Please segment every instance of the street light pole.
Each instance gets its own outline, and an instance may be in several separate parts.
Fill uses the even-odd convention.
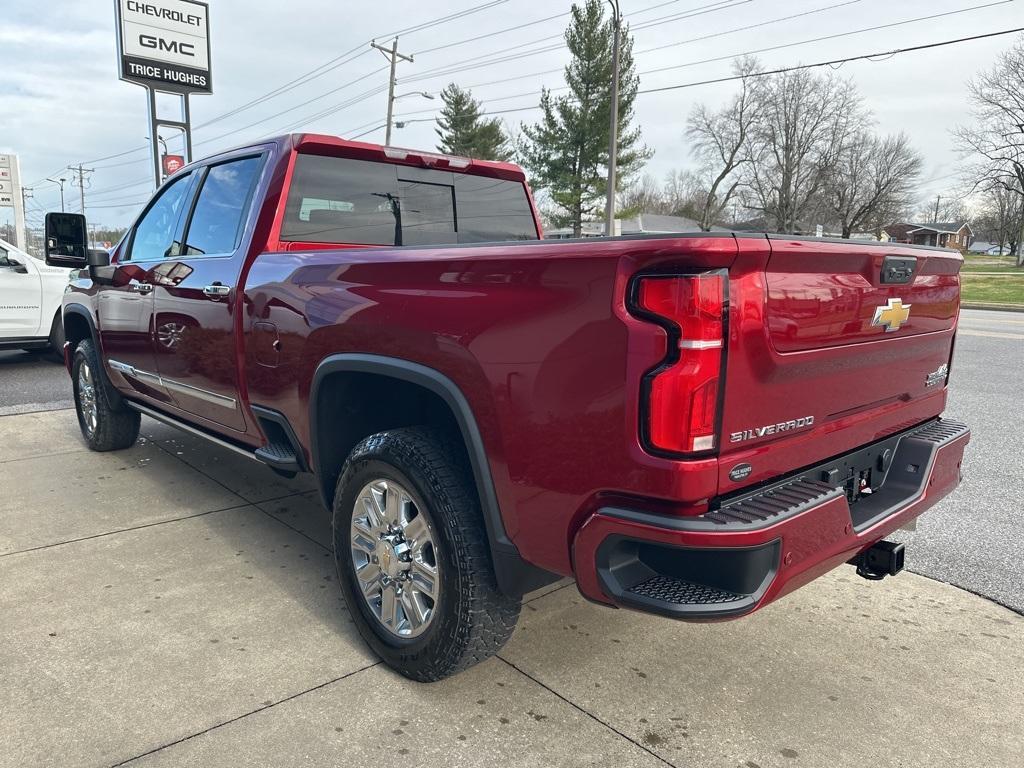
[[[613,33],[612,74],[610,108],[610,126],[609,153],[607,181],[606,218],[606,236],[614,236],[617,150],[618,109],[619,91],[619,58],[621,19],[618,0],[607,0],[613,9]]]
[[[390,61],[390,70],[387,109],[386,132],[385,145],[390,145],[391,139],[393,111],[393,105],[395,100],[395,96],[394,92],[396,83],[396,67],[398,58],[413,63],[413,57],[399,53],[397,49],[398,41],[397,35],[393,40],[390,48],[386,48],[380,45],[375,42],[371,42],[371,47],[380,50]]]
[[[63,189],[66,178],[62,177],[58,179],[54,179],[47,177],[47,181],[58,185],[60,190],[61,208],[61,212],[65,212],[64,198],[64,194]]]

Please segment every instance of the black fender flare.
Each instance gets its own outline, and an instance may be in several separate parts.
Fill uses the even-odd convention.
[[[499,588],[510,596],[520,597],[527,592],[556,580],[558,576],[531,565],[522,559],[515,545],[508,536],[501,513],[485,448],[474,414],[465,396],[454,382],[442,373],[430,367],[400,358],[362,353],[337,353],[324,358],[317,366],[312,379],[309,399],[311,464],[317,474],[323,500],[326,504],[331,489],[325,488],[325,479],[319,476],[319,427],[317,413],[320,387],[327,376],[341,372],[374,374],[394,378],[423,387],[440,397],[452,412],[465,444],[481,506]]]
[[[90,337],[100,359],[100,375],[110,402],[116,407],[120,407],[123,402],[122,396],[110,380],[107,372],[98,330],[91,312],[87,307],[79,303],[69,303],[62,308],[62,321],[65,327],[65,339],[66,337],[66,318],[70,315],[80,316],[84,318],[89,329]]]

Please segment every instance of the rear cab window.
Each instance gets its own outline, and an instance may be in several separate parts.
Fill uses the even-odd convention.
[[[239,244],[245,220],[262,164],[262,156],[253,156],[225,162],[210,167],[202,183],[189,223],[184,246],[183,256],[225,255],[232,253]]]
[[[524,182],[387,163],[301,153],[297,155],[280,236],[283,241],[391,246],[486,242],[538,239],[537,229]]]

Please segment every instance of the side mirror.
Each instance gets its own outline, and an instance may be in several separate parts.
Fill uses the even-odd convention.
[[[83,214],[50,212],[45,215],[45,260],[47,265],[51,266],[73,268],[85,268],[88,263],[88,248],[86,220]]]
[[[28,274],[28,269],[26,265],[11,257],[5,257],[3,263],[0,263],[0,269],[7,269],[14,273],[21,274]]]

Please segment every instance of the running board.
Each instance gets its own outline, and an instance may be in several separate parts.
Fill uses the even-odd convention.
[[[174,417],[134,401],[125,400],[127,405],[142,414],[194,436],[204,439],[211,443],[257,462],[265,465],[278,472],[291,473],[302,471],[299,464],[290,448],[272,443],[254,450],[238,445]]]

